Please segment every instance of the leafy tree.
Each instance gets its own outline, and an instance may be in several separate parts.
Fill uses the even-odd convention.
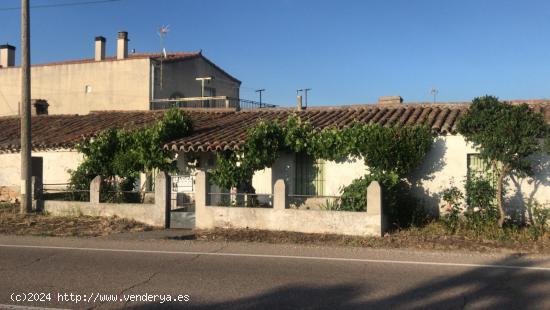
[[[174,152],[163,148],[164,144],[170,141],[190,134],[192,127],[191,119],[181,110],[173,109],[166,112],[161,120],[157,121],[153,126],[132,130],[111,128],[77,145],[77,149],[83,156],[83,160],[76,170],[71,171],[70,190],[87,190],[90,182],[97,175],[101,176],[104,181],[104,188],[117,191],[131,189],[140,172],[150,172],[154,169],[159,169],[165,171],[172,171],[177,167],[174,158]]]
[[[497,203],[500,215],[498,221],[499,227],[504,224],[506,214],[503,207],[503,183],[506,177],[512,174],[521,177],[532,175],[532,161],[530,156],[543,151],[543,144],[541,139],[549,137],[549,128],[541,114],[533,112],[527,104],[513,105],[502,102],[492,96],[485,96],[474,99],[467,114],[459,120],[458,130],[467,140],[480,149],[480,156],[489,162],[498,176],[497,187]]]

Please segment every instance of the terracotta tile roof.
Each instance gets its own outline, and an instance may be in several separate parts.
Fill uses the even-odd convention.
[[[165,147],[186,152],[200,152],[226,150],[237,148],[244,142],[247,129],[252,127],[260,120],[277,120],[281,122],[285,121],[289,115],[296,114],[303,120],[309,121],[314,128],[337,127],[341,128],[349,126],[354,122],[375,123],[385,126],[397,125],[406,126],[417,124],[426,124],[437,134],[457,134],[457,120],[468,110],[469,104],[433,104],[431,105],[397,105],[391,106],[369,105],[311,108],[307,110],[298,112],[293,109],[279,109],[249,110],[232,113],[214,120],[195,129],[193,135],[168,143]],[[550,124],[550,104],[531,105],[535,111],[545,114],[546,121]]]
[[[37,151],[55,149],[73,149],[76,144],[86,138],[91,137],[104,130],[111,128],[138,128],[152,123],[163,115],[163,111],[102,111],[84,115],[56,115],[38,116],[32,117],[32,131],[33,149]],[[19,117],[8,116],[10,117],[0,117],[0,153],[4,152],[17,152],[20,147],[20,121]],[[197,109],[192,114],[195,121],[199,124],[208,123],[208,120],[217,118],[222,112],[202,112]]]
[[[304,120],[308,121],[316,128],[349,126],[354,122],[375,123],[385,126],[395,125],[404,126],[419,124],[428,125],[436,134],[456,134],[457,120],[468,110],[468,104],[448,104],[414,105],[403,104],[390,106],[372,105],[309,108],[298,113],[295,109],[270,109],[237,111],[225,109],[192,109],[186,110],[193,120],[194,126],[193,135],[170,142],[165,147],[187,152],[194,151],[214,151],[238,148],[244,141],[247,129],[252,127],[260,120],[277,120],[283,123],[289,115],[296,114]],[[137,128],[151,123],[162,116],[163,111],[103,111],[85,115],[57,115],[33,117],[33,149],[42,150],[65,148],[70,150],[76,143],[101,131],[111,127]],[[13,152],[19,150],[19,117],[0,117],[0,152]],[[546,120],[550,125],[550,103],[529,105],[536,111],[545,115]]]

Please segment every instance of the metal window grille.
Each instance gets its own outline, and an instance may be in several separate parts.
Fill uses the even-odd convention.
[[[320,160],[316,160],[310,156],[303,154],[296,155],[296,172],[295,193],[299,195],[324,195],[324,185],[325,181],[324,176],[324,161]]]

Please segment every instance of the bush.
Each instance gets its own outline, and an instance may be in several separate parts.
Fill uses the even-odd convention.
[[[455,233],[460,224],[460,216],[462,211],[461,202],[464,198],[463,193],[455,186],[453,186],[443,191],[443,199],[446,203],[446,208],[447,213],[442,218],[443,223],[447,229],[449,231],[453,234]]]
[[[352,183],[340,190],[341,196],[341,209],[344,211],[366,211],[368,207],[367,202],[367,189],[371,182],[375,180],[379,182],[382,189],[384,211],[387,216],[389,221],[397,228],[407,227],[411,225],[424,225],[427,221],[427,216],[423,208],[419,207],[417,200],[410,194],[410,187],[405,181],[398,178],[396,174],[386,173],[384,174],[368,174],[352,181]]]
[[[496,201],[496,190],[489,180],[479,176],[471,175],[466,182],[466,192],[468,199],[468,207],[465,213],[466,223],[472,230],[482,231],[485,227],[481,226],[495,225],[498,223],[499,213]]]
[[[550,209],[546,208],[536,201],[529,200],[528,208],[531,210],[532,216],[531,222],[529,228],[529,232],[533,239],[536,240],[540,239],[549,230],[549,226],[548,222],[550,219]]]

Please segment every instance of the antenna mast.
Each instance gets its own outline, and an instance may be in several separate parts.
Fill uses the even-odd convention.
[[[168,25],[164,26],[161,26],[158,30],[158,34],[160,38],[160,43],[161,51],[162,57],[161,55],[160,74],[160,87],[162,90],[163,84],[163,59],[168,57],[167,56],[166,49],[165,50],[164,42],[164,38],[170,30]]]

